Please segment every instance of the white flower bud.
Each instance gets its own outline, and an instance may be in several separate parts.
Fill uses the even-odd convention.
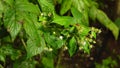
[[[63,36],[58,37],[62,40],[63,38]]]

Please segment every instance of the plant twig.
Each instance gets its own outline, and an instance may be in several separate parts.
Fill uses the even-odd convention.
[[[21,38],[22,43],[26,50],[26,45],[24,40],[22,39]]]
[[[64,53],[64,49],[63,46],[60,50],[60,52],[58,56],[58,60],[56,66],[56,68],[59,68],[62,57],[63,51]]]

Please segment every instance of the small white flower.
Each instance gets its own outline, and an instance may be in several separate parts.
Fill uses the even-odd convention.
[[[47,51],[48,49],[48,47],[46,47],[43,49]]]
[[[69,48],[66,46],[65,45],[64,50],[67,50]]]
[[[86,42],[84,41],[83,40],[82,45],[86,45]]]
[[[93,41],[94,45],[96,42],[97,41]]]
[[[49,48],[49,51],[53,51],[53,49],[51,48]]]
[[[63,38],[63,36],[58,37],[62,40]]]
[[[93,48],[93,45],[90,45],[90,48]]]
[[[54,34],[56,34],[55,30],[53,33]]]
[[[79,50],[82,50],[83,48],[84,47],[79,47]]]
[[[41,13],[41,16],[45,15],[43,14],[45,13]]]

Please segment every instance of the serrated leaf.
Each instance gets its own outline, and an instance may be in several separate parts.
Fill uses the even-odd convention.
[[[97,10],[97,18],[100,22],[102,24],[110,30],[111,30],[116,40],[118,39],[119,33],[119,29],[107,16],[103,11],[99,10]]]
[[[61,6],[60,14],[62,15],[66,13],[71,7],[72,3],[72,0],[63,0]]]
[[[77,43],[75,37],[72,37],[69,42],[68,48],[70,49],[68,49],[70,56],[74,56],[73,55],[76,51],[77,47]]]
[[[42,38],[41,40],[41,44],[43,44],[39,47],[40,46],[36,46],[36,42],[32,41],[34,40],[29,39],[27,42],[27,48],[26,46],[27,55],[27,59],[28,59],[38,54],[42,54],[41,53],[43,50],[45,46],[45,42]]]
[[[4,15],[4,24],[8,31],[8,33],[9,31],[12,38],[13,42],[19,32],[22,26],[21,25],[19,22],[20,21],[22,21],[17,18],[19,17],[16,17],[15,11],[11,9],[10,9],[6,11]]]
[[[20,31],[22,27],[22,25],[24,21],[24,19],[27,17],[24,17],[24,14],[27,13],[31,13],[35,15],[38,15],[39,14],[39,10],[38,6],[34,5],[33,4],[28,2],[28,0],[17,0],[12,2],[14,2],[14,5],[13,3],[11,7],[12,7],[11,9],[8,5],[7,8],[4,13],[5,17],[4,15],[4,24],[11,36],[13,41],[14,41],[14,40]]]
[[[26,21],[23,26],[24,26],[24,28],[26,32],[29,36],[29,37],[35,44],[35,46],[41,46],[40,41],[39,34],[37,29],[35,25],[32,21],[30,17],[27,17],[30,15],[25,15]]]
[[[54,23],[56,23],[63,26],[68,27],[70,25],[76,24],[75,23],[75,21],[72,17],[68,16],[61,16],[55,15],[53,22]]]
[[[53,0],[38,0],[39,3],[43,12],[53,12],[54,11],[54,7]]]
[[[29,12],[39,14],[40,12],[39,7],[38,6],[33,4],[26,1],[26,2],[21,1],[23,0],[17,0],[16,2],[16,6],[15,4],[16,8],[17,11],[25,12]]]

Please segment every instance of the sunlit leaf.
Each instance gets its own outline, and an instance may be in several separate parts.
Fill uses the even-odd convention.
[[[77,43],[75,37],[72,37],[69,42],[68,48],[70,49],[68,49],[70,56],[74,56],[72,55],[75,54],[77,47]]]
[[[111,21],[103,11],[99,10],[97,10],[97,18],[100,22],[102,24],[106,27],[111,30],[116,40],[118,39],[119,32],[119,28]]]
[[[75,19],[77,23],[82,24],[82,18],[83,14],[82,14],[74,7],[72,7],[71,10],[72,14]]]
[[[54,11],[54,7],[53,0],[38,0],[39,3],[43,12],[53,12]]]
[[[64,14],[71,8],[72,0],[63,0],[61,6],[60,14],[63,15]]]
[[[72,17],[68,16],[60,16],[56,15],[54,18],[53,22],[63,26],[68,27],[70,25],[75,24],[75,21]]]

